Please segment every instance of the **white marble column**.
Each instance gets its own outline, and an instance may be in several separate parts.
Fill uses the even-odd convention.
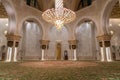
[[[105,42],[103,40],[102,42],[103,54],[104,61],[107,61],[106,49]]]
[[[17,50],[19,43],[19,41],[21,37],[17,35],[8,35],[6,36],[8,41],[7,44],[8,48],[7,49],[6,59],[5,62],[16,62],[17,60],[17,51],[19,50]]]
[[[100,57],[101,61],[104,61],[104,54],[103,47],[101,47],[100,50],[101,56]]]
[[[17,62],[17,47],[8,47],[6,56],[6,60],[4,61],[9,62]]]
[[[110,47],[105,47],[104,50],[105,48],[105,53],[102,47],[101,48],[101,61],[105,62],[103,61],[111,62],[112,61],[112,57]]]
[[[10,48],[9,46],[7,50],[6,58],[5,62],[11,62],[12,50],[11,46]]]
[[[70,48],[72,54],[71,55],[71,60],[75,60],[76,62],[77,58],[76,48],[77,44],[77,40],[68,40],[68,41]]]
[[[113,57],[112,59],[113,56],[112,56],[110,44],[112,43],[110,43],[111,37],[111,35],[102,35],[104,36],[99,36],[98,38],[100,47],[101,59],[102,62],[109,62],[113,61]]]
[[[17,47],[15,47],[14,54],[14,56],[13,61],[16,62],[17,62]]]
[[[12,52],[11,61],[14,62],[15,51],[15,47],[16,41],[13,41]]]
[[[74,49],[74,60],[76,61],[77,60],[76,49]]]
[[[100,48],[101,54],[101,60],[102,62],[107,61],[108,62],[112,61],[111,50],[110,52],[110,47],[102,47]]]
[[[45,60],[44,57],[44,49],[42,49],[42,55],[41,60]]]
[[[111,50],[110,47],[106,47],[106,53],[107,61],[109,62],[113,61],[112,60]]]
[[[73,60],[73,55],[72,57],[73,51],[71,47],[70,51],[70,55],[68,56],[68,60]]]
[[[49,44],[49,40],[40,40],[40,44],[42,49],[41,58],[42,62],[44,60],[47,60],[46,57],[47,52]]]

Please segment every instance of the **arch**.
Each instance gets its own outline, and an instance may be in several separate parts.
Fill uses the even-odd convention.
[[[98,59],[97,52],[98,54],[97,50],[99,49],[98,46],[97,40],[96,37],[96,29],[95,24],[92,20],[88,19],[84,19],[82,20],[78,23],[79,27],[78,25],[74,31],[75,31],[74,35],[75,33],[75,37],[78,42],[77,45],[77,56],[78,60],[87,60],[85,59],[90,60],[94,60]]]
[[[19,56],[22,57],[24,58],[22,59],[41,59],[41,51],[42,53],[41,49],[40,45],[41,47],[40,41],[42,38],[42,31],[41,26],[40,28],[37,22],[34,21],[36,20],[31,19],[27,19],[25,23],[24,21],[24,23],[21,29],[22,29],[21,33],[22,37],[19,48],[20,48],[21,52],[22,51],[24,52]]]
[[[29,16],[31,17],[28,16],[23,19],[22,20],[20,23],[20,26],[18,30],[20,31],[18,31],[20,35],[21,34],[23,26],[26,20],[27,21],[32,21],[38,24],[38,25],[42,32],[42,39],[45,35],[45,32],[43,26],[43,25],[39,19],[38,19],[34,16]]]
[[[16,24],[17,26],[16,21],[16,14],[15,10],[13,6],[13,3],[9,0],[1,0],[2,3],[5,8],[6,12],[7,11],[9,23],[8,22],[9,28],[8,34],[9,33],[10,34],[14,34],[16,30]]]
[[[116,25],[114,25],[110,26],[110,16],[112,12],[112,11],[114,8],[115,5],[116,7],[116,3],[120,0],[109,0],[106,4],[104,9],[102,13],[102,23],[104,28],[105,26],[107,33],[107,34],[111,34],[110,32],[113,31],[116,33],[112,34],[112,36],[110,41],[111,43],[111,52],[113,56],[113,59],[116,60],[120,60],[120,57],[119,54],[120,56],[119,52],[120,46],[119,48],[120,44],[119,42],[120,38],[119,34],[118,30],[119,32],[119,27]]]
[[[96,28],[95,27],[96,31],[96,37],[99,33],[98,32],[98,28],[96,22],[95,20],[94,22],[94,19],[86,17],[84,17],[80,19],[79,20],[75,26],[74,30],[73,34],[74,32],[74,36],[75,34],[76,29],[78,26],[79,25],[84,22],[87,22],[92,21],[94,25]]]
[[[101,21],[102,23],[101,24],[105,32],[108,32],[106,33],[104,34],[109,34],[108,28],[109,24],[109,19],[110,13],[111,13],[113,8],[118,1],[119,0],[108,0],[105,5],[105,7],[104,7],[102,12]]]

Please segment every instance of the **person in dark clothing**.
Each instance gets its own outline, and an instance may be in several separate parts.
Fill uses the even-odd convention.
[[[5,59],[5,57],[6,53],[5,55],[6,49],[4,48],[6,48],[4,44],[1,48],[2,57],[1,55],[2,59],[0,60],[4,61]]]
[[[68,53],[66,49],[64,52],[64,60],[68,60]]]

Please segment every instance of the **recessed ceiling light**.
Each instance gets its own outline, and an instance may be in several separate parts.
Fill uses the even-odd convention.
[[[8,23],[6,23],[5,26],[8,26]]]
[[[93,24],[93,22],[91,21],[88,23]]]
[[[5,29],[4,34],[7,35],[8,31],[6,30]]]
[[[112,36],[114,33],[115,32],[111,30],[110,32]]]
[[[112,27],[112,24],[110,22],[109,26]]]
[[[118,25],[120,28],[120,23]]]

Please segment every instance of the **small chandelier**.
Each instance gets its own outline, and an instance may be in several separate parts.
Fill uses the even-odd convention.
[[[75,11],[74,13],[72,10],[64,8],[63,5],[63,0],[55,0],[55,10],[54,8],[46,10],[47,11],[43,12],[42,16],[44,20],[51,23],[55,25],[56,28],[57,26],[57,29],[63,28],[62,27],[65,23],[69,23],[75,19],[76,17]]]

